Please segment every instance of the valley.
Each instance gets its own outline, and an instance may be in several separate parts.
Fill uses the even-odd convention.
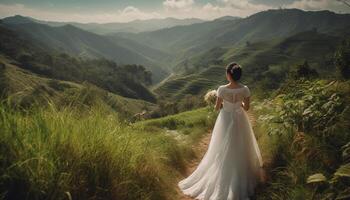
[[[18,15],[0,19],[0,131],[0,199],[123,199],[168,200],[187,199],[177,189],[177,181],[189,174],[205,153],[218,112],[214,111],[213,102],[204,99],[205,93],[227,83],[224,67],[231,62],[238,62],[243,68],[242,83],[248,85],[252,92],[251,107],[248,113],[265,162],[266,180],[258,185],[253,199],[346,199],[350,196],[349,185],[349,152],[350,138],[348,132],[350,124],[349,102],[350,84],[350,14],[341,14],[328,11],[305,11],[297,9],[273,9],[256,13],[246,17],[225,16],[212,20],[167,18],[161,19],[137,20],[124,23],[88,23],[47,21]]]

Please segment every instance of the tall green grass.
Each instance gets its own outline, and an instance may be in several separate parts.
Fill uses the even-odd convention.
[[[191,150],[188,146],[180,144],[176,138],[168,134],[161,128],[156,129],[144,126],[124,124],[118,117],[100,108],[96,107],[84,111],[71,108],[63,108],[57,109],[54,105],[44,109],[38,108],[25,111],[17,111],[4,104],[0,104],[0,190],[1,198],[6,199],[137,199],[176,199],[175,186],[175,181],[184,166],[186,155]],[[196,114],[202,113],[202,118],[207,117],[206,111],[195,111]],[[159,119],[167,123],[167,119]]]
[[[178,136],[179,141],[185,142],[187,144],[191,144],[196,142],[201,137],[208,132],[210,128],[214,125],[216,117],[218,113],[214,111],[214,107],[205,107],[190,111],[183,112],[175,115],[171,115],[161,118],[147,120],[138,122],[134,124],[137,127],[146,131],[153,130],[167,130],[173,133]]]

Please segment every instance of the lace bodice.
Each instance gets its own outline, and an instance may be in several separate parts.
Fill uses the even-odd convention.
[[[248,87],[244,85],[242,87],[233,89],[228,87],[224,85],[221,86],[220,85],[217,91],[217,96],[222,98],[223,100],[223,106],[224,110],[232,110],[236,108],[241,108],[241,104],[244,99],[245,98],[250,96],[250,91]]]

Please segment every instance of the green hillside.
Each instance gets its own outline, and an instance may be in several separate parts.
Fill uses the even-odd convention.
[[[247,43],[270,42],[272,40],[282,40],[298,33],[312,30],[321,34],[334,35],[339,37],[346,34],[350,26],[350,14],[338,14],[327,11],[304,11],[296,9],[278,9],[276,10],[269,10],[257,13],[245,18],[225,18],[209,21],[160,29],[160,30],[136,33],[127,33],[123,32],[106,36],[96,35],[70,25],[51,27],[43,24],[33,23],[33,20],[19,17],[9,18],[2,19],[4,22],[27,37],[29,36],[42,44],[52,47],[57,47],[59,51],[63,50],[76,55],[84,57],[103,57],[114,60],[118,63],[133,64],[142,64],[153,73],[153,77],[154,83],[158,83],[164,78],[172,72],[177,74],[183,73],[183,69],[191,67],[192,59],[206,56],[209,62],[215,61],[215,64],[220,64],[220,58],[211,58],[211,56],[219,57],[216,51],[220,49],[233,48],[237,48],[243,46]],[[206,55],[209,51],[213,51],[213,55]],[[202,64],[207,64],[205,58]]]
[[[152,71],[154,75],[153,80],[157,82],[166,76],[167,72],[166,68],[163,68],[160,62],[150,56],[158,53],[149,54],[141,53],[144,52],[150,52],[150,50],[155,51],[150,47],[143,47],[147,50],[142,51],[141,48],[133,49],[135,42],[129,42],[125,39],[121,39],[122,43],[118,45],[117,38],[112,42],[109,38],[83,30],[71,25],[66,25],[57,27],[53,27],[46,25],[33,22],[28,22],[24,23],[24,19],[17,22],[6,18],[2,20],[2,26],[15,31],[19,35],[23,38],[30,40],[47,49],[58,52],[64,52],[71,55],[83,58],[104,58],[115,61],[119,64],[143,64],[148,70]],[[141,45],[137,45],[136,47],[143,46]]]
[[[155,105],[146,101],[135,99],[126,98],[106,91],[86,82],[81,84],[42,77],[34,74],[17,66],[12,61],[0,56],[0,94],[2,101],[8,101],[12,106],[27,109],[33,106],[47,107],[50,103],[60,107],[73,107],[84,110],[91,107],[98,106],[111,113],[117,113],[121,118],[131,119],[132,116],[145,110],[150,111],[155,109]]]
[[[126,97],[142,99],[155,102],[155,97],[146,87],[152,83],[151,76],[153,75],[142,66],[138,65],[118,65],[111,61],[103,59],[84,59],[53,51],[47,49],[30,40],[23,39],[13,31],[1,26],[0,27],[1,34],[0,37],[0,53],[9,57],[14,61],[22,68],[45,77],[75,82],[80,83],[86,81],[106,90]]]
[[[112,34],[104,36],[107,38],[111,41],[116,44],[124,47],[133,51],[137,51],[138,53],[139,54],[146,58],[155,63],[160,63],[161,65],[166,67],[166,61],[167,61],[171,58],[171,54],[166,53],[160,50],[156,49],[152,46],[145,45],[132,40],[121,37],[116,34]],[[161,72],[155,71],[151,72],[154,73],[159,73]],[[154,76],[158,77],[157,75]]]
[[[200,72],[184,76],[180,75],[175,75],[162,84],[155,88],[154,92],[158,94],[161,98],[165,98],[180,99],[186,95],[190,94],[193,95],[202,95],[210,89],[216,89],[217,86],[224,83],[223,77],[226,69],[222,66],[212,66]]]
[[[187,60],[176,67],[176,71],[184,72],[180,75],[175,75],[157,87],[154,91],[158,94],[164,97],[180,98],[187,94],[192,94],[201,95],[209,89],[213,89],[226,81],[224,68],[229,63],[233,61],[240,63],[243,67],[244,72],[243,81],[254,88],[276,89],[290,71],[297,66],[307,61],[310,66],[315,69],[322,76],[330,76],[334,74],[328,72],[333,62],[334,52],[343,39],[341,37],[320,33],[314,30],[299,33],[284,39],[277,39],[260,42],[238,45],[231,47],[220,47],[214,48],[187,59]]]
[[[133,33],[153,31],[161,29],[173,27],[178,26],[189,25],[203,22],[203,20],[195,18],[182,19],[178,19],[169,17],[168,18],[160,19],[139,20],[135,20],[130,22],[122,23],[114,23],[96,24],[92,24],[92,28],[90,24],[72,24],[83,29],[100,34],[111,34],[119,32],[129,32]]]
[[[213,39],[214,39],[216,34],[226,27],[230,26],[238,21],[238,18],[233,20],[217,20],[196,24],[185,26],[179,26],[160,30],[151,32],[147,32],[135,34],[125,33],[119,33],[118,35],[122,37],[134,40],[140,43],[152,46],[165,52],[171,53],[173,55],[177,56],[181,54],[187,53],[192,50],[194,51],[197,46],[209,46],[212,42],[214,43]]]
[[[55,27],[67,25],[69,24],[87,31],[103,35],[107,34],[111,34],[119,32],[131,32],[133,33],[149,31],[154,31],[160,29],[168,28],[176,26],[189,25],[203,22],[203,20],[195,18],[182,19],[172,18],[170,17],[162,19],[137,20],[127,22],[95,23],[87,23],[69,22],[65,22],[45,21],[19,15],[14,16],[6,18],[6,21],[10,23],[18,24],[35,22],[37,23],[49,25]],[[231,19],[228,15],[226,19]]]
[[[185,26],[181,26],[164,29],[152,32],[148,32],[135,34],[129,34],[121,33],[120,36],[137,41],[144,44],[152,46],[161,50],[172,54],[174,59],[171,60],[171,67],[177,66],[180,62],[185,61],[190,57],[206,51],[209,49],[220,47],[231,47],[234,45],[241,45],[247,42],[254,43],[262,41],[268,41],[274,39],[282,39],[301,32],[312,30],[316,30],[321,33],[327,33],[331,34],[350,27],[350,14],[338,14],[327,11],[304,11],[296,9],[280,9],[278,10],[270,10],[257,13],[246,18],[226,20],[218,20]]]

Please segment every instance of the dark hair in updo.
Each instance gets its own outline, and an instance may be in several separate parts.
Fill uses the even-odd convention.
[[[226,68],[226,72],[231,76],[234,81],[236,81],[240,80],[242,73],[242,68],[237,63],[233,62],[229,64],[228,64]]]

